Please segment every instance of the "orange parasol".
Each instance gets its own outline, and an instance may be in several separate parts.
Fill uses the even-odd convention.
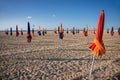
[[[54,28],[54,33],[57,34],[56,28]]]
[[[60,24],[60,32],[62,32],[62,24]]]
[[[61,39],[63,39],[64,36],[62,28],[62,24],[60,24],[60,28],[59,37]]]
[[[89,49],[93,51],[93,54],[97,56],[101,56],[105,54],[105,49],[104,44],[102,39],[104,26],[104,19],[105,13],[104,15],[104,10],[103,10],[100,15],[98,23],[98,26],[96,32],[96,38],[94,39],[94,43],[93,44],[89,46]]]

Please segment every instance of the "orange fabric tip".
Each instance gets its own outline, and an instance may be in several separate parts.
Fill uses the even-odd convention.
[[[90,48],[92,50],[94,55],[99,56],[100,56],[104,55],[106,50],[105,51],[104,43],[103,42],[99,42],[95,37],[94,42],[93,44],[89,46],[89,50]]]
[[[62,32],[62,24],[60,24],[60,32]]]
[[[54,31],[55,34],[57,34],[57,31]]]

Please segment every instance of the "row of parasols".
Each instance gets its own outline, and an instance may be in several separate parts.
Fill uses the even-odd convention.
[[[58,26],[58,30],[57,31],[55,27],[53,31],[55,34],[59,34],[64,36],[64,34],[63,33],[64,33],[64,29],[62,28],[62,24],[60,24],[60,26]],[[42,31],[40,30],[40,25],[38,26],[38,30],[37,32],[39,36],[43,35],[44,36],[45,34],[47,34],[47,30],[43,28],[43,30]],[[88,25],[86,27],[83,28],[83,34],[85,37],[88,36]],[[80,32],[79,29],[75,29],[75,27],[73,27],[73,29],[70,30],[72,34],[74,35]],[[115,32],[114,32],[114,28],[112,26],[111,31],[109,29],[107,29],[107,34],[109,34],[110,33],[111,36],[113,36]],[[19,36],[19,30],[18,30],[18,25],[16,25],[16,36]],[[34,37],[36,35],[34,34],[35,31],[34,31],[34,28],[32,28],[32,36]],[[12,27],[10,28],[10,35],[12,36],[13,33],[13,31],[12,31]],[[5,30],[5,33],[7,35],[9,34],[9,30],[8,29]],[[120,27],[118,28],[118,31],[117,31],[119,36],[120,36]],[[93,34],[96,34],[96,30],[95,29],[92,31]],[[21,31],[20,31],[21,35],[23,35],[23,30],[21,29]],[[68,35],[69,31],[67,27],[66,32]],[[30,33],[31,30],[29,30],[30,28],[28,28],[28,33]],[[63,39],[61,36],[59,36],[60,39]],[[30,23],[28,22],[28,25],[30,27]],[[63,32],[63,33],[60,32]],[[61,34],[60,33],[61,33]]]

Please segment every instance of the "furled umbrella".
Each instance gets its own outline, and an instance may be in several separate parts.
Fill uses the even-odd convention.
[[[34,33],[34,26],[32,29],[32,35],[35,36]]]
[[[54,33],[57,34],[56,28],[54,28]]]
[[[12,26],[10,29],[10,34],[12,37]]]
[[[23,31],[21,27],[21,35],[23,35]]]
[[[80,32],[79,28],[78,30],[78,34]]]
[[[75,27],[73,27],[72,34],[75,35]]]
[[[118,29],[118,34],[120,37],[120,26]]]
[[[93,33],[96,34],[95,29],[95,27]]]
[[[88,27],[86,26],[87,27],[83,29],[83,33],[85,37],[84,38],[84,43],[87,43],[87,40],[86,39],[88,35]]]
[[[43,37],[45,35],[45,31],[43,27],[42,33]]]
[[[85,26],[87,27],[83,29],[83,33],[86,38],[88,35],[88,26]]]
[[[19,36],[18,25],[16,25],[16,36]]]
[[[60,31],[60,26],[58,26],[58,35]]]
[[[28,26],[27,37],[27,42],[31,42],[32,36],[31,37],[30,27],[30,23],[28,21]]]
[[[109,29],[107,29],[107,34],[109,34]]]
[[[66,32],[68,35],[69,31],[68,28],[67,28]]]
[[[5,29],[5,34],[8,35],[9,33],[8,28]]]
[[[60,39],[63,39],[64,35],[63,33],[62,24],[60,24],[59,36]]]
[[[94,55],[93,54],[93,59],[90,72],[89,79],[91,75],[94,62],[94,57],[96,56],[98,56],[96,57],[101,56],[105,54],[105,49],[104,44],[102,39],[104,27],[104,16],[105,18],[104,10],[103,10],[100,15],[97,28],[96,32],[96,36],[92,45],[89,46],[89,49],[92,50],[92,51]]]
[[[114,28],[112,26],[110,34],[112,37],[114,34]]]
[[[38,29],[38,35],[40,36],[41,35],[40,26],[39,24]]]
[[[47,29],[45,29],[45,34],[47,34]]]
[[[79,33],[79,29],[76,29],[76,33]]]

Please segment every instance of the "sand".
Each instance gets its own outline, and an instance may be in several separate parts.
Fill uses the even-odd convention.
[[[58,35],[53,33],[54,32],[49,32],[44,36],[39,36],[35,33],[35,37],[32,38],[32,42],[27,44],[26,39],[26,33],[23,34],[25,35],[20,35],[16,38],[15,33],[11,36],[10,35],[6,35],[2,32],[0,32],[0,79],[5,80],[88,80],[90,69],[90,68],[92,61],[92,53],[88,48],[88,46],[92,43],[95,36],[94,34],[89,33],[89,36],[85,37],[83,35],[81,31],[79,34],[73,35],[71,33],[67,34],[65,32],[65,36],[63,40],[59,40]],[[95,57],[94,67],[92,73],[91,80],[120,80],[120,37],[115,32],[114,36],[111,36],[105,32],[104,33],[103,39],[105,46],[106,50],[106,54],[104,56],[100,57]]]

